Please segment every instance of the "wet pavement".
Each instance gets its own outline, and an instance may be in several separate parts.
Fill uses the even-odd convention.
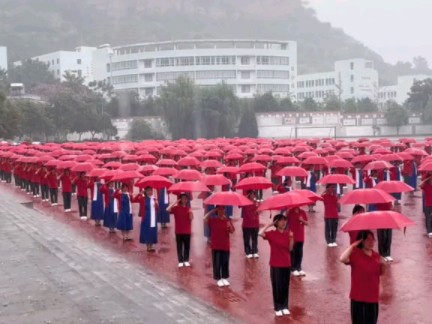
[[[260,260],[246,259],[244,255],[239,210],[234,208],[235,215],[233,221],[236,231],[232,236],[231,245],[230,277],[231,286],[227,288],[217,288],[212,278],[211,252],[203,235],[203,216],[202,201],[196,198],[192,202],[194,216],[191,249],[191,268],[177,268],[173,223],[166,230],[159,229],[159,242],[156,253],[148,253],[143,245],[138,243],[139,229],[139,218],[135,217],[134,241],[125,243],[121,240],[120,233],[110,235],[104,228],[96,228],[91,221],[87,222],[80,221],[77,215],[76,199],[73,199],[73,213],[67,214],[63,213],[62,206],[51,207],[46,203],[35,202],[34,208],[44,213],[44,217],[51,217],[77,230],[80,234],[113,251],[127,256],[130,261],[152,271],[162,278],[196,297],[217,307],[245,323],[350,323],[349,306],[350,268],[338,262],[339,256],[348,245],[349,239],[347,234],[339,232],[337,241],[340,245],[336,248],[327,248],[324,238],[324,223],[321,203],[316,204],[316,213],[309,213],[310,223],[306,231],[303,266],[307,276],[303,278],[292,278],[289,303],[292,316],[276,319],[273,312],[269,271],[269,248],[267,242],[259,240]],[[382,280],[379,323],[430,323],[432,315],[432,240],[425,236],[424,219],[421,209],[420,191],[413,199],[405,195],[399,210],[414,220],[416,225],[408,229],[405,235],[402,231],[393,231],[392,257],[396,260],[389,266]],[[14,188],[1,184],[0,189],[14,192],[17,197],[29,200],[28,196]],[[350,216],[353,205],[343,206],[340,224]],[[262,225],[270,220],[270,214],[266,213],[261,216]]]

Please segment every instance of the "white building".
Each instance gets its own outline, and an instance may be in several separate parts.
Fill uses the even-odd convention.
[[[251,40],[184,40],[136,44],[114,47],[112,52],[106,59],[106,70],[100,75],[101,69],[95,75],[96,80],[110,79],[116,91],[137,91],[142,97],[156,95],[161,86],[182,76],[187,76],[194,80],[196,84],[202,87],[212,87],[223,82],[231,86],[239,97],[252,97],[256,94],[271,92],[280,97],[295,96],[295,82],[297,75],[297,43],[289,41]]]
[[[416,81],[422,81],[432,77],[431,75],[409,75],[403,76],[398,77],[396,85],[381,87],[379,91],[378,97],[378,101],[380,104],[384,104],[388,101],[394,101],[397,103],[402,105],[408,99],[411,88]]]
[[[7,52],[7,48],[2,46],[0,46],[0,70],[8,70],[8,65]]]
[[[348,60],[336,61],[334,71],[329,72],[300,75],[297,76],[297,98],[299,102],[307,98],[312,98],[318,102],[322,102],[328,95],[335,95],[339,98],[344,101],[351,98],[356,99],[369,98],[373,100],[377,99],[379,86],[378,83],[378,72],[374,68],[373,62],[365,59],[352,59]]]
[[[49,67],[49,71],[53,73],[54,77],[63,81],[65,73],[68,72],[77,76],[80,76],[84,78],[86,83],[90,82],[94,80],[93,73],[93,58],[94,52],[98,49],[95,47],[88,47],[80,46],[75,49],[75,51],[59,51],[33,57],[31,59],[47,63]],[[20,61],[13,64],[18,65],[22,63]]]

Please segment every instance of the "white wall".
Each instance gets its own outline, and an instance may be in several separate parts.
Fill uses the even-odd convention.
[[[0,69],[7,70],[8,68],[7,50],[7,48],[2,46],[0,46]]]

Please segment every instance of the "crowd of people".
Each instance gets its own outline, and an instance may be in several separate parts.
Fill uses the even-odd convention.
[[[271,190],[273,195],[294,191],[299,181],[301,188],[317,193],[319,179],[328,174],[348,174],[354,181],[353,189],[372,188],[382,181],[404,181],[415,190],[421,189],[427,236],[432,239],[432,177],[429,173],[432,167],[421,173],[421,168],[428,165],[432,144],[417,146],[410,140],[395,142],[385,141],[374,143],[364,139],[350,143],[326,139],[305,141],[268,141],[251,145],[239,140],[223,141],[223,145],[209,145],[190,142],[183,144],[169,142],[161,144],[144,143],[138,147],[131,143],[127,148],[128,160],[136,163],[134,170],[147,177],[159,168],[200,170],[204,179],[207,175],[223,174],[231,183],[220,188],[225,191],[236,190],[236,185],[240,180],[250,177],[269,177],[273,183]],[[88,205],[90,205],[90,218],[96,226],[103,226],[111,233],[121,232],[124,242],[130,241],[134,228],[132,203],[139,205],[140,229],[139,242],[145,244],[148,252],[155,252],[158,241],[158,224],[165,229],[173,215],[179,269],[191,266],[190,255],[193,214],[191,199],[197,199],[189,192],[176,192],[174,202],[169,203],[170,195],[166,188],[140,187],[136,190],[134,180],[114,181],[115,170],[125,163],[125,153],[115,155],[116,150],[105,145],[76,145],[71,147],[56,145],[15,145],[0,145],[0,180],[15,186],[34,198],[52,206],[59,205],[58,193],[61,189],[64,212],[69,214],[72,209],[72,197],[77,196],[79,217],[84,221],[88,220]],[[275,316],[289,315],[289,297],[290,277],[306,276],[302,263],[306,229],[311,213],[316,213],[311,203],[306,210],[300,206],[287,206],[277,214],[269,224],[262,226],[259,207],[263,200],[262,188],[241,191],[252,203],[241,208],[242,230],[245,258],[259,259],[259,236],[268,242],[270,247],[270,270]],[[391,255],[392,229],[381,229],[377,231],[378,252],[374,251],[375,234],[367,230],[349,233],[351,245],[341,256],[340,261],[352,267],[351,310],[353,323],[376,323],[378,318],[379,279],[385,268],[385,264],[394,261]],[[233,215],[232,206],[216,205],[204,205],[204,232],[212,252],[213,277],[218,287],[230,286],[230,235],[237,235],[231,219]],[[339,199],[348,189],[347,185],[335,183],[326,185],[319,198],[324,206],[325,240],[329,248],[338,246],[337,238],[340,209]],[[352,216],[374,210],[389,210],[394,207],[392,203],[353,206]],[[216,160],[220,166],[202,167],[198,164],[183,165],[181,161],[188,153],[199,161]],[[303,177],[281,176],[280,171],[289,166],[301,166],[307,174]],[[92,174],[91,170],[74,172],[76,165],[91,164],[101,172]],[[387,166],[365,171],[364,166],[373,161],[386,161]],[[258,171],[242,171],[241,167],[249,163],[259,163],[264,167]],[[83,162],[77,162],[65,166],[64,161],[72,161],[84,153],[90,156]],[[203,192],[199,197],[204,199],[216,191],[215,186],[209,185],[210,193]],[[309,157],[323,157],[325,162],[308,163]],[[401,199],[400,193],[392,193],[398,205]],[[168,159],[172,160],[166,165],[159,163]],[[139,158],[144,155],[149,155],[146,161]],[[164,145],[171,145],[168,150],[163,150]],[[420,176],[422,181],[418,187],[417,180]],[[335,163],[342,160],[348,163]],[[181,152],[181,148],[190,150]]]

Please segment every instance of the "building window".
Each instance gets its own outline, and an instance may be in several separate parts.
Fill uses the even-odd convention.
[[[78,70],[77,73],[78,73],[78,77],[82,77],[82,70]]]
[[[144,68],[152,68],[152,60],[150,59],[145,59],[144,62]]]
[[[264,79],[289,79],[290,73],[289,75],[289,71],[285,71],[269,70],[258,70],[257,73],[257,78]]]
[[[130,74],[132,75],[128,75],[114,76],[112,79],[112,84],[119,84],[130,83],[134,83],[138,82],[138,75],[136,74]]]
[[[354,87],[351,87],[350,92],[352,94],[354,94]]]
[[[241,64],[244,65],[249,65],[250,63],[250,57],[241,57]]]
[[[169,72],[157,73],[156,76],[156,80],[159,81],[173,81],[181,77],[186,77],[192,79],[194,78],[194,72],[192,71],[185,71],[183,72]]]
[[[54,65],[54,59],[51,61],[52,65]]]
[[[289,65],[289,57],[269,56],[257,56],[257,64],[260,65]]]
[[[136,69],[138,68],[138,64],[136,60],[132,60],[134,61],[124,61],[113,63],[112,64],[112,71],[126,70],[131,69]]]
[[[57,64],[60,64],[60,61],[58,57],[57,60]],[[54,64],[54,63],[53,62],[53,64]]]
[[[251,91],[251,86],[249,85],[242,85],[241,88],[241,93],[250,93]]]
[[[235,79],[236,77],[236,71],[232,70],[217,70],[215,71],[197,71],[196,74],[196,79],[217,79],[221,80],[228,79]]]
[[[249,71],[242,71],[240,72],[241,74],[241,79],[250,79],[251,77],[251,72]]]
[[[350,69],[353,70],[354,68],[354,62],[351,62],[350,65]]]
[[[77,63],[79,66],[82,62],[81,59],[77,59]]]
[[[57,70],[57,74],[59,77],[60,73],[60,70],[58,68]]]
[[[354,75],[351,75],[350,77],[350,81],[353,82],[354,82]]]
[[[267,93],[267,92],[278,93],[282,93],[286,94],[289,93],[290,89],[289,85],[287,84],[258,84],[257,88],[257,92],[260,94]]]
[[[145,96],[152,96],[154,91],[154,88],[147,88],[143,89],[145,90]]]
[[[152,82],[153,80],[153,74],[144,74],[144,78],[145,82]]]

